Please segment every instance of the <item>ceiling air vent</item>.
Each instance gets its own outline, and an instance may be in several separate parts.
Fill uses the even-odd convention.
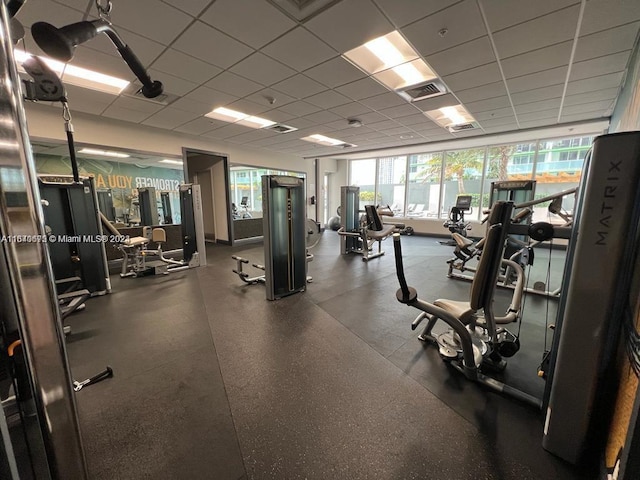
[[[345,148],[352,148],[357,146],[358,145],[347,143],[346,142],[338,145],[337,145],[338,147]]]
[[[446,93],[447,91],[443,83],[437,80],[432,80],[422,84],[409,87],[403,90],[399,90],[398,93],[410,102],[414,102],[428,98],[438,96]]]
[[[123,95],[166,106],[170,105],[179,98],[179,96],[165,91],[165,92],[154,98],[148,98],[143,95],[141,91],[142,85],[137,82],[132,82],[122,93]]]
[[[479,127],[479,125],[474,122],[470,122],[472,123],[468,123],[453,125],[448,126],[448,129],[450,133],[454,133],[464,131],[475,129]]]
[[[263,128],[266,130],[270,130],[274,131],[278,133],[288,133],[293,131],[298,130],[297,128],[282,124],[276,124]]]

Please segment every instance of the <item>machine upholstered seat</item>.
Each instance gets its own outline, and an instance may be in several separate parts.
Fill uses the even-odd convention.
[[[433,304],[447,311],[460,320],[460,322],[466,325],[469,324],[475,313],[468,302],[464,301],[456,301],[445,299],[438,299],[433,302]]]
[[[452,233],[452,237],[456,244],[458,248],[462,250],[467,248],[473,244],[473,241],[468,238],[465,237],[458,233]]]
[[[379,240],[384,239],[393,233],[396,228],[395,225],[384,225],[381,230],[367,230],[367,235],[370,239]]]
[[[149,239],[144,237],[132,237],[122,242],[122,245],[128,247],[135,247],[144,245],[148,243],[149,243]]]

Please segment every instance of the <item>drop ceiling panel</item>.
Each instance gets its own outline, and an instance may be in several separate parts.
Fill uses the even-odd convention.
[[[212,79],[205,84],[208,87],[239,97],[243,97],[249,95],[262,89],[264,87],[258,83],[235,74],[228,71],[225,71]]]
[[[265,54],[299,71],[303,71],[334,57],[337,52],[308,31],[302,27],[298,27],[273,42],[261,50]]]
[[[261,114],[266,111],[271,109],[271,105],[265,105],[253,102],[246,99],[240,99],[228,104],[229,108],[251,115],[255,115],[262,116]]]
[[[378,132],[383,132],[389,129],[398,128],[396,127],[402,126],[393,120],[385,119],[386,120],[374,123],[368,123],[367,126],[372,129]]]
[[[265,105],[271,109],[291,103],[296,101],[296,99],[282,93],[269,88],[267,88],[254,93],[246,97],[247,100],[257,103]],[[273,98],[273,103],[269,103],[272,101]]]
[[[589,0],[586,5],[581,28],[581,34],[586,35],[622,25],[635,21],[640,20],[640,6],[636,0],[620,0],[616,2],[616,8],[612,8],[611,0]]]
[[[276,135],[286,135],[284,134],[280,134],[272,131],[261,129],[256,129],[233,137],[229,140],[238,143],[247,143],[257,141],[262,139],[269,138]]]
[[[254,0],[217,0],[199,17],[202,21],[235,38],[241,38],[243,42],[257,49],[265,45],[296,26],[295,22],[266,1],[258,2]]]
[[[493,62],[485,65],[460,72],[449,76],[443,77],[443,79],[446,84],[452,91],[456,92],[458,91],[489,84],[495,82],[502,81],[502,77],[497,62]]]
[[[304,101],[296,101],[278,108],[282,112],[293,115],[297,117],[307,115],[321,110],[321,108],[311,104]]]
[[[86,9],[88,4],[88,0],[56,0],[56,3],[65,5],[75,9],[80,12],[84,13]],[[91,5],[93,12],[95,6]]]
[[[104,74],[109,75],[126,80],[133,80],[135,76],[124,61],[121,58],[84,47],[78,47],[75,53],[74,57],[70,63],[77,66],[90,69]]]
[[[98,92],[70,85],[66,85],[65,88],[70,99],[74,99],[70,103],[72,114],[75,112],[82,112],[94,114],[99,114],[103,111],[112,103],[116,100],[116,96],[100,92]]]
[[[82,20],[82,13],[88,4],[83,0],[85,6],[73,5],[68,6],[62,5],[55,5],[55,8],[48,8],[45,14],[44,8],[43,1],[27,1],[20,9],[16,17],[25,28],[30,28],[32,24],[40,21],[44,21],[53,25],[59,28],[73,22],[78,22]],[[69,8],[74,6],[78,9]]]
[[[206,81],[223,71],[217,67],[204,62],[176,50],[168,49],[152,64],[153,68],[158,71],[165,72],[183,79],[189,81],[201,83]]]
[[[167,107],[159,112],[151,116],[142,122],[143,124],[161,128],[172,129],[198,117],[198,114],[176,109],[169,107]]]
[[[402,117],[413,116],[420,113],[420,110],[411,104],[405,103],[405,104],[379,110],[379,114],[380,113],[390,118],[395,119],[401,120]]]
[[[511,57],[501,61],[502,68],[507,79],[562,66],[569,64],[570,57],[573,41],[568,41],[562,43]]]
[[[460,0],[422,0],[418,1],[414,0],[375,0],[375,2],[391,20],[396,26],[401,27],[435,13],[448,7]]]
[[[426,57],[427,62],[435,69],[436,73],[442,77],[456,73],[496,61],[488,37],[485,36],[472,41]]]
[[[203,134],[202,136],[210,138],[225,139],[245,133],[246,133],[252,130],[251,128],[236,124],[228,124],[224,126]]]
[[[309,69],[304,72],[307,76],[331,88],[333,88],[366,77],[364,73],[342,57],[336,57],[321,64]]]
[[[614,100],[617,96],[619,89],[617,88],[611,88],[593,92],[565,96],[564,106],[583,104],[596,101],[607,100]]]
[[[415,48],[424,56],[439,52],[480,37],[487,34],[477,4],[475,0],[465,0],[450,7],[440,11],[406,27],[402,31]],[[444,35],[438,34],[444,27],[449,31]]]
[[[552,99],[544,100],[515,106],[516,113],[520,116],[520,114],[536,112],[560,107],[561,98],[554,98]]]
[[[202,12],[204,8],[215,0],[181,0],[178,2],[167,0],[162,0],[163,2],[173,6],[180,9],[189,14],[195,17]]]
[[[230,68],[230,71],[242,76],[253,80],[265,86],[269,86],[295,75],[296,71],[272,59],[261,53],[257,52]]]
[[[468,111],[472,113],[481,112],[503,108],[509,107],[510,103],[508,97],[504,96],[503,97],[499,97],[472,102],[465,104]]]
[[[199,115],[203,115],[211,111],[212,107],[208,103],[197,101],[187,97],[183,97],[178,99],[171,104],[171,108],[174,108],[188,112],[194,113]]]
[[[296,116],[276,109],[272,109],[264,113],[264,116],[270,120],[275,122],[288,124],[288,122],[296,117]]]
[[[360,115],[357,117],[367,126],[376,122],[378,122],[388,120],[385,116],[380,114],[380,113],[371,111],[373,112]]]
[[[163,82],[164,87],[164,91],[181,96],[186,94],[196,88],[198,84],[154,69],[148,69],[148,72],[152,79],[157,79]]]
[[[507,116],[498,118],[483,120],[481,124],[483,128],[489,128],[501,126],[507,126],[511,129],[517,129],[517,124],[515,116],[511,115],[512,116]]]
[[[631,51],[628,51],[580,62],[573,63],[570,78],[571,81],[612,73],[624,71],[627,65]]]
[[[482,121],[488,119],[502,118],[513,115],[513,110],[510,106],[505,108],[499,108],[491,110],[487,110],[476,114],[475,117],[478,121]]]
[[[347,104],[338,106],[330,109],[333,113],[335,113],[344,118],[358,117],[359,116],[371,112],[371,109],[358,102],[352,102]]]
[[[339,3],[308,21],[304,26],[339,52],[342,53],[361,45],[373,39],[386,34],[394,30],[394,26],[387,20],[370,0],[348,0]]]
[[[112,107],[116,107],[120,109],[124,109],[145,114],[145,118],[161,110],[165,106],[154,103],[153,102],[126,96],[116,97],[111,104]],[[70,105],[73,110],[73,102]]]
[[[354,100],[360,100],[387,92],[389,91],[376,81],[370,78],[364,78],[339,87],[335,89],[339,92]]]
[[[623,72],[619,72],[586,79],[569,82],[567,88],[567,95],[571,95],[589,92],[596,92],[605,89],[614,88],[619,86],[623,76]]]
[[[201,86],[191,92],[184,97],[210,105],[211,108],[223,106],[232,102],[236,99],[234,96],[205,87]]]
[[[544,110],[536,112],[518,114],[518,119],[521,124],[532,121],[541,119],[552,119],[554,124],[558,116],[559,112],[559,108],[554,108],[552,109]]]
[[[429,111],[441,108],[448,106],[456,105],[460,103],[452,94],[446,94],[430,98],[429,98],[412,103],[422,111]]]
[[[553,98],[561,98],[563,93],[564,85],[553,85],[555,86],[546,87],[518,93],[511,95],[512,100],[514,105],[519,105],[527,103],[536,102]]]
[[[327,90],[327,91],[311,96],[304,100],[308,102],[317,106],[321,108],[328,109],[342,105],[350,103],[351,101],[349,98],[339,93],[332,90]]]
[[[223,122],[219,122],[205,117],[200,117],[175,128],[176,131],[193,135],[200,135],[206,132],[213,130],[215,126],[222,127]]]
[[[456,91],[456,96],[464,103],[468,103],[490,98],[499,97],[507,95],[507,91],[504,82],[500,81],[478,87],[460,91]]]
[[[114,25],[123,27],[133,31],[140,35],[168,46],[192,21],[192,17],[173,7],[158,0],[137,0],[125,2],[117,2],[111,12],[111,19]]]
[[[575,34],[579,10],[579,4],[567,8],[506,29],[499,32],[494,33],[494,39],[500,58],[506,58],[572,39]]]
[[[513,78],[507,80],[507,85],[511,94],[522,92],[529,90],[545,87],[553,85],[564,84],[566,78],[568,67],[559,67],[554,69],[553,69]]]
[[[490,28],[494,32],[540,17],[562,8],[581,3],[577,0],[537,0],[533,1],[527,0],[481,0],[482,5],[487,17]]]
[[[640,27],[640,22],[636,22],[630,24],[593,34],[579,37],[574,61],[577,62],[610,54],[629,50],[633,48],[638,31]]]
[[[302,118],[310,121],[315,124],[325,124],[337,120],[341,120],[341,117],[329,111],[321,111],[308,115]]]
[[[407,102],[401,97],[397,94],[393,92],[389,92],[366,98],[359,101],[366,106],[374,110],[378,110],[390,107],[401,105],[406,105]]]
[[[249,47],[243,44],[223,33],[201,22],[197,21],[190,26],[172,45],[175,49],[194,56],[208,63],[224,68],[228,68],[251,54],[254,51]]]
[[[326,90],[326,87],[311,79],[301,74],[299,74],[273,85],[274,89],[296,98],[301,99],[308,97]]]
[[[151,114],[119,107],[111,105],[107,109],[102,112],[102,116],[124,121],[130,122],[139,123],[148,118]]]
[[[600,111],[604,114],[606,112],[611,108],[613,101],[611,100],[606,100],[604,101],[594,102],[590,103],[577,105],[567,106],[563,107],[562,114],[563,117],[588,112]]]
[[[406,126],[412,127],[416,125],[423,125],[428,122],[431,124],[433,123],[422,113],[412,115],[403,117],[396,120],[399,123]]]
[[[561,118],[561,122],[572,122],[588,120],[596,119],[600,119],[604,117],[608,117],[609,116],[600,111],[596,111],[594,112],[586,112],[578,114],[563,116]]]

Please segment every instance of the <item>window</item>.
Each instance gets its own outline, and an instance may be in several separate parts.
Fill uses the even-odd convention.
[[[409,155],[409,174],[407,192],[407,203],[405,211],[405,215],[409,217],[437,217],[439,209],[440,197],[440,182],[442,167],[442,153]]]
[[[444,178],[442,196],[442,210],[440,213],[440,218],[448,218],[450,209],[456,204],[456,199],[459,194],[471,194],[473,198],[472,205],[474,208],[480,206],[479,201],[481,190],[481,182],[484,163],[485,148],[445,152]],[[475,218],[477,218],[477,212],[479,208],[476,209]]]
[[[378,177],[378,192],[379,204],[384,206],[389,205],[395,215],[401,215],[404,211],[405,182],[406,174],[406,156],[379,158]]]
[[[375,183],[376,177],[376,159],[368,159],[366,160],[355,160],[351,162],[350,177],[350,185],[360,187],[360,206],[363,207],[363,205],[380,203],[378,198],[376,202],[376,187]]]

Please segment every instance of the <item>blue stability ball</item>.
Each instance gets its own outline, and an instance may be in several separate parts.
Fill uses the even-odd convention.
[[[339,230],[341,222],[340,217],[336,216],[329,218],[328,224],[329,228],[335,231]]]

